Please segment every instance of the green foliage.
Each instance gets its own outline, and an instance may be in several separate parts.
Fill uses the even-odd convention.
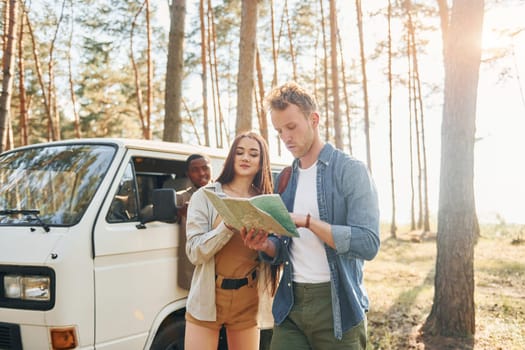
[[[142,2],[127,0],[89,0],[81,2],[59,2],[46,0],[28,3],[27,11],[34,35],[35,49],[26,24],[23,37],[24,83],[29,120],[29,143],[42,142],[48,139],[48,118],[45,110],[42,87],[38,80],[34,50],[37,54],[46,95],[50,80],[50,67],[53,67],[53,84],[56,88],[56,109],[60,120],[61,138],[75,137],[69,81],[69,57],[71,57],[72,76],[78,112],[81,117],[81,136],[105,136],[142,137],[137,107],[137,100],[130,58],[130,44],[131,24],[136,15],[137,22],[134,31],[134,56],[140,71],[140,83],[144,96],[146,89],[146,33],[144,9],[141,10]],[[163,25],[155,20],[158,3],[152,1],[151,8],[153,67],[153,90],[152,123],[158,128],[158,122],[164,103],[164,85],[167,39]],[[20,103],[19,88],[13,90],[13,131],[16,146],[20,145]],[[52,38],[55,38],[53,56],[50,51]]]
[[[87,120],[82,122],[89,134],[93,128],[108,131],[107,136],[123,134],[118,124],[104,123],[104,127],[86,127],[104,118],[82,108],[99,103],[99,110],[120,114],[134,121],[127,124],[131,127],[139,126],[134,80],[130,58],[130,42],[131,24],[135,19],[133,56],[140,70],[140,83],[144,94],[146,83],[146,24],[143,1],[131,0],[110,0],[60,1],[42,0],[25,2],[35,37],[37,55],[40,60],[45,87],[49,84],[49,66],[53,65],[58,99],[57,103],[64,137],[71,136],[73,118],[68,79],[68,55],[71,54],[73,89],[80,94],[77,109]],[[284,9],[285,2],[273,0],[274,25],[278,55],[278,81],[282,82],[292,79],[291,42],[297,66],[297,80],[311,90],[315,90],[324,114],[330,117],[332,105],[325,111],[325,90],[332,100],[330,81],[325,87],[319,1],[288,0],[287,15]],[[237,0],[212,1],[216,35],[217,65],[222,112],[230,133],[234,124],[236,87],[241,3]],[[346,84],[349,95],[349,105],[341,105],[342,112],[348,110],[352,117],[351,128],[362,130],[363,101],[358,54],[355,6],[352,2],[338,1],[338,24],[342,39],[342,55],[345,62]],[[191,112],[191,119],[198,131],[202,130],[202,104],[200,90],[200,21],[198,11],[199,1],[186,3],[186,38],[184,50],[184,68],[183,97]],[[151,9],[154,101],[153,112],[157,135],[162,125],[169,24],[160,20],[168,18],[166,1],[150,1]],[[369,71],[386,72],[386,3],[374,2],[363,2],[363,15]],[[24,41],[25,85],[27,90],[30,121],[30,142],[48,138],[41,87],[37,80],[32,46],[26,26]],[[436,4],[425,1],[412,3],[418,50],[423,56],[436,45],[435,34],[440,27]],[[394,56],[394,87],[406,88],[406,31],[405,2],[393,2]],[[270,2],[260,2],[257,34],[265,91],[269,90],[273,77]],[[441,92],[438,83],[423,75],[423,95],[428,96]],[[183,111],[183,137],[193,140],[193,126],[190,122],[190,114]],[[370,107],[379,109],[386,99],[377,88],[370,96]],[[19,118],[15,113],[13,120],[15,144],[19,144]],[[327,37],[329,34],[329,5],[323,1]],[[210,119],[218,118],[218,112],[211,108],[211,85],[208,88]],[[17,90],[13,92],[12,109],[16,113],[20,110]],[[103,89],[105,93],[89,90],[100,89],[100,81],[107,81],[112,86]],[[396,114],[406,115],[405,107],[398,100]],[[56,36],[52,63],[49,54],[51,41]],[[370,83],[384,88],[386,80],[380,77],[380,81]],[[57,23],[61,17],[62,21],[57,31]],[[431,65],[437,66],[435,56]],[[290,26],[290,38],[288,32],[287,20]],[[381,121],[372,120],[372,125]],[[426,106],[434,102],[425,101]],[[128,105],[117,108],[117,104]],[[137,129],[132,133],[140,135]],[[73,36],[69,45],[71,31]]]

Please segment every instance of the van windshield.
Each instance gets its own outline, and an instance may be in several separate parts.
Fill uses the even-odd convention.
[[[38,225],[38,224],[66,226],[74,225],[80,220],[96,192],[108,169],[116,150],[114,146],[93,144],[87,145],[59,145],[30,148],[5,153],[0,156],[0,225]],[[38,215],[28,215],[27,211],[32,211]]]

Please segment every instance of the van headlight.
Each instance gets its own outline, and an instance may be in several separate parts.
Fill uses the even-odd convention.
[[[42,276],[32,276],[10,275],[4,275],[4,283],[5,297],[11,299],[34,300],[41,300],[46,301],[50,300],[50,278]]]
[[[54,271],[46,267],[8,266],[0,266],[0,280],[1,284],[0,295],[0,306],[5,307],[28,309],[50,310],[54,305]]]

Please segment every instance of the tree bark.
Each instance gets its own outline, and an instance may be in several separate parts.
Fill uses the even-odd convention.
[[[18,65],[19,83],[20,115],[20,135],[21,145],[29,145],[29,123],[27,110],[26,106],[27,102],[27,95],[25,85],[25,62],[23,54],[24,49],[23,44],[24,25],[25,13],[24,11],[20,11],[20,26],[18,42]]]
[[[74,30],[73,19],[71,27],[70,34],[68,41],[67,61],[68,63],[68,81],[69,85],[71,102],[74,118],[74,131],[77,138],[81,137],[80,123],[80,119],[79,114],[77,110],[77,105],[76,96],[74,88],[74,84],[72,68],[72,59],[71,55],[72,43]],[[74,18],[74,7],[71,3],[71,18],[75,19]]]
[[[423,100],[421,90],[421,81],[419,71],[417,43],[415,33],[415,27],[412,20],[411,9],[411,0],[407,0],[406,8],[408,21],[408,30],[410,37],[411,53],[413,65],[413,76],[414,102],[414,108],[416,112],[419,105],[419,113],[415,113],[416,130],[417,140],[418,170],[419,209],[418,224],[418,228],[423,228],[424,232],[430,232],[428,199],[428,186],[427,169],[426,150],[425,137]]]
[[[430,231],[429,215],[428,192],[427,160],[426,144],[425,139],[425,129],[424,118],[423,99],[421,89],[421,81],[419,72],[419,68],[417,56],[417,49],[414,30],[411,31],[413,36],[412,40],[413,50],[412,50],[414,65],[415,82],[417,90],[417,99],[419,103],[419,107],[421,144],[420,154],[422,155],[422,162],[421,167],[423,188],[421,194],[423,201],[422,214],[423,212],[423,229],[425,233]]]
[[[389,119],[389,144],[390,166],[391,194],[392,215],[391,217],[390,234],[392,238],[396,238],[396,233],[397,229],[396,222],[395,188],[393,148],[393,110],[392,101],[393,97],[392,80],[392,40],[391,29],[392,7],[391,0],[388,0],[388,12],[387,16],[388,20],[388,79],[389,93],[388,97]]]
[[[208,93],[207,86],[208,82],[207,69],[207,53],[208,49],[207,40],[207,34],[205,17],[204,4],[204,0],[199,0],[199,15],[201,35],[201,67],[202,71],[201,75],[202,93],[203,124],[205,144],[206,146],[210,146],[210,141],[208,119]]]
[[[372,172],[371,148],[370,135],[370,122],[369,117],[368,94],[367,80],[366,65],[366,61],[364,45],[364,39],[362,17],[362,11],[361,0],[355,0],[356,5],[357,21],[359,37],[361,66],[363,88],[364,116],[364,130],[366,142],[367,164],[369,171]]]
[[[262,66],[260,58],[259,50],[257,48],[256,53],[256,65],[257,79],[259,95],[259,106],[258,111],[259,127],[261,135],[266,141],[267,143],[269,142],[268,135],[268,130],[267,115],[264,111],[264,100],[265,92],[264,87]]]
[[[214,14],[211,0],[208,0],[208,24],[209,30],[208,41],[210,66],[210,70],[212,73],[212,94],[214,97],[214,108],[216,108],[215,114],[218,125],[218,128],[216,125],[216,141],[217,147],[222,148],[223,146],[223,130],[224,128],[227,145],[229,143],[229,134],[226,130],[223,113],[221,105],[219,79],[217,64],[217,34],[215,26]]]
[[[130,57],[132,68],[134,75],[134,81],[136,97],[137,109],[138,114],[142,130],[142,135],[144,139],[148,139],[148,134],[147,119],[146,115],[144,111],[144,105],[141,85],[140,80],[140,73],[134,57],[134,47],[133,43],[134,35],[134,30],[136,26],[137,19],[144,7],[143,4],[136,13],[133,21],[132,22],[130,33]]]
[[[285,0],[284,9],[284,17],[286,20],[287,32],[288,36],[288,40],[290,55],[292,67],[292,74],[293,80],[297,80],[298,79],[297,70],[297,65],[294,44],[292,32],[288,7],[288,2],[289,1]]]
[[[60,140],[61,138],[60,115],[58,111],[58,106],[56,92],[55,76],[55,72],[54,65],[55,67],[54,51],[55,45],[57,41],[60,28],[60,26],[64,18],[65,0],[63,0],[61,8],[60,15],[57,21],[55,31],[53,37],[51,41],[49,52],[48,73],[48,92],[50,108],[50,118],[49,125],[51,132],[51,136],[52,140]]]
[[[181,115],[182,93],[183,67],[184,28],[186,9],[186,0],[173,0],[171,7],[170,25],[167,66],[166,78],[165,107],[165,114],[163,138],[164,141],[182,142],[182,119]]]
[[[275,34],[275,22],[274,5],[273,0],[270,0],[270,6],[271,26],[272,48],[272,53],[273,71],[271,87],[273,88],[273,87],[277,86],[278,82],[277,70],[277,48]]]
[[[322,32],[323,54],[323,65],[324,87],[324,95],[325,117],[325,140],[328,141],[330,140],[330,128],[329,107],[328,86],[329,88],[328,77],[328,53],[327,48],[328,46],[326,38],[325,19],[324,11],[323,0],[319,1],[320,6],[321,26]]]
[[[236,134],[246,131],[251,130],[253,124],[252,120],[253,112],[254,67],[255,63],[256,34],[257,20],[257,10],[258,0],[242,0],[242,6],[239,51],[239,68],[237,82],[237,103]]]
[[[17,38],[17,26],[18,0],[9,0],[9,18],[6,29],[7,39],[2,64],[3,75],[2,86],[2,92],[0,96],[0,153],[7,149],[7,132],[9,128],[10,118],[10,110],[12,91],[15,55],[14,50]]]
[[[349,100],[349,94],[347,88],[347,80],[345,70],[345,63],[341,38],[338,30],[338,36],[339,50],[341,66],[341,79],[343,88],[343,92],[345,105],[345,113],[346,121],[348,129],[348,144],[349,154],[351,155],[353,154],[352,143],[351,110],[351,106]]]
[[[338,30],[337,19],[337,7],[336,0],[330,0],[330,37],[331,59],[331,72],[332,84],[333,106],[334,133],[335,135],[335,146],[340,149],[343,149],[343,140],[340,108],[339,87],[337,53],[337,34]]]
[[[144,137],[148,140],[152,138],[151,125],[152,106],[153,92],[152,79],[153,81],[153,71],[151,55],[151,34],[150,11],[150,4],[149,0],[145,0],[146,16],[147,47],[146,57],[147,57],[147,92],[146,102],[147,108],[145,118],[146,116],[145,123],[146,121],[145,133]],[[184,26],[182,30],[184,34]],[[181,93],[181,101],[182,99],[182,91]],[[180,112],[180,106],[179,108],[179,114]]]
[[[423,328],[423,332],[448,336],[472,336],[475,332],[474,275],[473,267],[475,234],[477,224],[473,179],[474,175],[474,155],[476,106],[481,52],[481,34],[483,22],[484,0],[454,1],[451,11],[451,17],[445,46],[445,82],[442,133],[440,187],[438,217],[437,254],[434,303]]]
[[[411,42],[411,38],[407,31],[406,40],[407,40],[406,47],[407,52],[406,52],[408,72],[407,76],[408,88],[408,105],[409,127],[409,157],[410,161],[409,165],[410,169],[410,186],[411,190],[410,213],[411,220],[410,227],[411,231],[416,230],[415,211],[415,198],[414,175],[414,169],[413,162],[414,164],[413,145],[413,134],[412,121],[414,117],[412,104],[413,104],[412,72],[411,47],[410,40]]]

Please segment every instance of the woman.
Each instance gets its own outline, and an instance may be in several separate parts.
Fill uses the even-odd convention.
[[[220,328],[225,325],[229,350],[259,349],[259,330],[257,326],[257,316],[259,308],[258,282],[261,278],[260,264],[257,251],[246,248],[239,232],[235,232],[225,225],[203,191],[208,190],[223,193],[227,196],[247,198],[261,194],[272,193],[273,188],[267,144],[261,136],[252,132],[246,132],[236,137],[229,152],[222,172],[214,184],[201,188],[193,195],[188,208],[187,221],[187,235],[186,252],[190,261],[195,265],[195,269],[188,297],[186,319],[185,349],[190,350],[217,349]],[[259,233],[267,236],[267,232],[256,232],[251,228],[244,228],[251,234]]]

